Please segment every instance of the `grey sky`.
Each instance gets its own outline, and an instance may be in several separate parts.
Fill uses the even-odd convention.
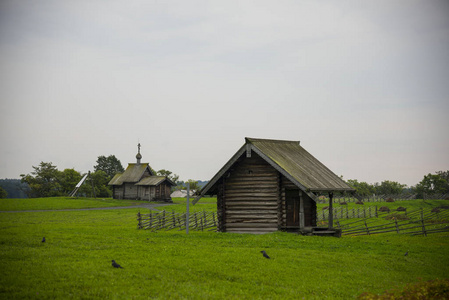
[[[114,154],[124,165],[135,160],[138,141],[142,146],[143,161],[150,163],[154,169],[168,169],[180,175],[180,179],[210,179],[244,143],[244,137],[301,140],[301,145],[338,175],[371,183],[392,180],[411,185],[418,183],[426,173],[449,169],[449,98],[449,1],[443,1],[185,1],[4,1],[0,1],[0,178],[19,178],[20,174],[29,173],[42,161],[54,163],[59,169],[72,168],[82,172],[92,170],[98,156]]]

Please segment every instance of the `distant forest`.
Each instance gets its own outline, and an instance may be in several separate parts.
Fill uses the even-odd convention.
[[[28,184],[26,183],[22,183],[20,179],[0,179],[0,187],[4,189],[7,193],[7,198],[28,198],[27,193],[27,192],[30,188]]]

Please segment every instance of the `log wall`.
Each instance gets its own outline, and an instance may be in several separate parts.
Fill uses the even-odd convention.
[[[219,231],[240,232],[263,233],[277,231],[280,226],[278,215],[278,208],[281,204],[280,197],[280,176],[278,172],[265,161],[253,152],[250,158],[243,156],[237,161],[227,174],[223,176],[222,181],[219,185],[218,202],[217,200],[219,223]]]

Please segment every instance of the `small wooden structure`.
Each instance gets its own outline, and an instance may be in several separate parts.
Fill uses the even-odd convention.
[[[209,182],[200,192],[199,196],[194,200],[193,205],[206,194],[217,194],[217,204],[218,230],[224,232],[253,233],[266,233],[280,230],[316,234],[338,235],[337,231],[333,229],[333,218],[330,212],[328,231],[316,228],[316,204],[315,200],[319,193],[329,193],[329,206],[332,213],[332,197],[334,192],[354,192],[352,188],[309,153],[296,141],[288,141],[245,138],[246,142]]]
[[[117,173],[108,184],[112,186],[113,190],[113,199],[132,199],[154,201],[172,202],[170,194],[171,194],[171,187],[177,185],[165,176],[157,176],[152,170],[148,163],[141,163],[140,144],[138,144],[138,154],[136,155],[137,163],[129,163],[127,168],[124,173]]]

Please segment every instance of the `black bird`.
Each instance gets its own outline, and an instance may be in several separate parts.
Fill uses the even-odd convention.
[[[408,251],[403,255],[406,256],[408,255]]]
[[[262,256],[268,259],[270,259],[270,258],[264,250],[261,250],[263,251],[259,251],[264,255]]]
[[[116,263],[115,260],[112,260],[112,266],[115,268],[123,268],[123,267]]]
[[[44,238],[43,236],[42,243],[46,242],[45,236]]]

